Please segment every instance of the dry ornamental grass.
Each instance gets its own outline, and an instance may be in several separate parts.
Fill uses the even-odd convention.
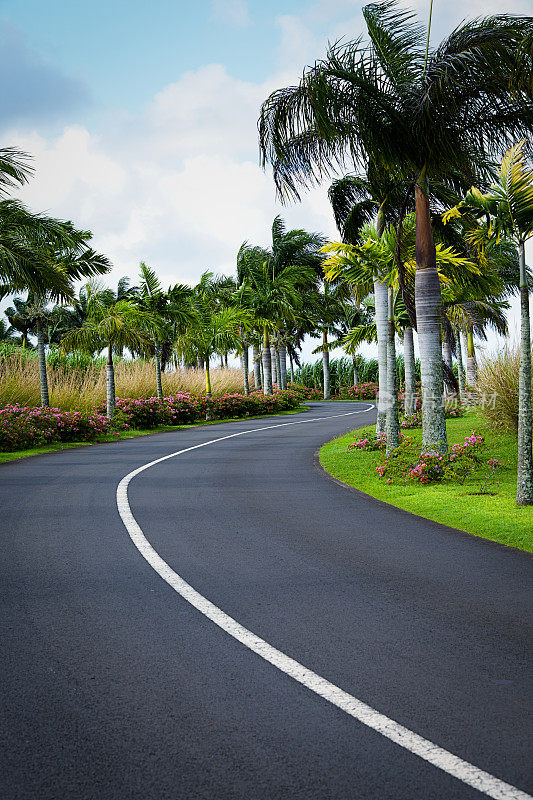
[[[91,364],[84,368],[67,369],[48,366],[47,371],[51,406],[66,410],[79,409],[88,411],[106,399],[106,371],[105,366]],[[40,406],[40,389],[37,358],[23,354],[14,353],[0,357],[0,406],[18,403],[24,406]],[[115,368],[116,398],[148,398],[156,395],[155,369],[153,363],[141,360],[116,362]],[[202,369],[180,369],[162,375],[163,392],[165,396],[185,392],[200,396],[205,394],[205,375]],[[219,397],[226,393],[242,393],[244,389],[242,372],[235,368],[211,368],[211,378],[213,397]],[[253,386],[253,377],[249,385]]]
[[[479,370],[476,391],[482,403],[485,415],[496,428],[503,429],[516,432],[518,427],[518,394],[519,372],[519,351],[517,345],[507,346],[496,354],[484,359]]]

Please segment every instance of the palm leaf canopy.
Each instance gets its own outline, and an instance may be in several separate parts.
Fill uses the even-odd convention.
[[[515,73],[519,50],[523,59],[531,56],[520,48],[524,39],[532,34],[533,18],[524,16],[498,15],[461,24],[440,46],[430,51],[426,64],[424,56],[425,35],[411,12],[403,10],[399,3],[388,1],[368,4],[363,11],[369,39],[331,45],[325,58],[306,68],[298,85],[276,90],[263,104],[258,125],[262,165],[272,164],[278,193],[282,199],[300,196],[301,187],[308,187],[349,165],[383,160],[392,169],[400,171],[406,179],[414,179],[424,169],[429,177],[437,176],[462,192],[466,179],[470,184],[489,177],[491,166],[488,157],[533,130],[533,101],[521,85],[509,92],[510,77]]]
[[[372,291],[372,282],[375,277],[398,286],[398,270],[396,257],[398,232],[394,226],[388,226],[380,236],[374,225],[366,225],[361,229],[359,243],[355,245],[333,242],[323,248],[329,254],[324,263],[324,272],[327,281],[342,280],[347,282],[356,290],[358,297],[364,297]],[[458,253],[451,247],[439,242],[436,244],[437,264],[441,284],[468,285],[472,278],[481,274],[480,268],[472,261]],[[402,262],[407,282],[413,285],[416,268],[416,221],[413,213],[405,218],[400,242],[399,256]]]
[[[475,187],[471,188],[462,201],[443,215],[444,222],[464,215],[477,219],[484,216],[490,226],[490,230],[497,238],[503,235],[512,236],[516,241],[523,242],[533,236],[533,172],[526,156],[526,140],[522,139],[507,151],[503,159],[495,181],[485,194]],[[471,242],[477,242],[471,235]]]
[[[100,289],[97,284],[90,283],[85,287],[88,315],[81,328],[74,329],[67,332],[61,341],[61,346],[67,350],[78,349],[92,352],[99,351],[106,347],[111,347],[112,351],[120,355],[125,347],[132,351],[149,357],[152,353],[152,345],[149,337],[151,332],[158,329],[160,324],[158,318],[146,311],[141,309],[131,300],[119,300],[115,303],[112,290]]]
[[[31,157],[26,153],[14,147],[0,148],[0,195],[7,193],[7,191],[16,186],[25,184],[33,172],[33,168],[29,162]]]

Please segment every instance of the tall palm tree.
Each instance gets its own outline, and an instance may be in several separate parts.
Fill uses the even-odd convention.
[[[109,419],[114,416],[116,399],[114,368],[114,355],[122,355],[124,348],[149,356],[151,349],[149,333],[157,327],[158,322],[149,312],[141,310],[131,299],[116,300],[113,290],[102,289],[92,282],[87,285],[88,305],[88,315],[82,327],[66,332],[60,345],[66,350],[80,349],[93,353],[105,348],[107,352],[107,404],[106,412]]]
[[[156,378],[156,387],[158,399],[163,401],[163,394],[161,372],[161,358],[163,342],[171,340],[173,344],[178,336],[193,319],[193,311],[191,303],[192,293],[190,287],[180,284],[176,284],[165,292],[155,272],[143,262],[140,263],[139,288],[137,303],[140,309],[149,313],[156,321],[156,326],[151,333],[154,355]]]
[[[278,214],[273,221],[271,234],[272,242],[269,250],[272,272],[277,275],[286,267],[290,266],[307,268],[309,274],[314,273],[317,281],[321,275],[322,256],[320,250],[327,240],[320,234],[306,231],[302,229],[293,229],[287,230],[283,220]],[[287,352],[286,342],[279,328],[275,333],[274,359],[272,363],[273,369],[279,373],[277,382],[281,388],[286,388],[286,378],[287,368],[286,364]],[[307,277],[301,288],[303,292],[310,288],[310,281]],[[279,370],[276,368],[279,361]]]
[[[205,371],[206,396],[212,398],[212,392],[210,372],[210,362],[214,354],[234,349],[238,344],[239,330],[249,324],[249,316],[246,311],[235,306],[215,306],[209,301],[209,297],[202,297],[197,295],[193,300],[194,313],[185,331],[178,336],[177,343],[178,350],[188,360],[195,360],[203,364]]]
[[[373,161],[368,162],[366,176],[349,174],[331,184],[328,193],[337,226],[344,243],[357,244],[362,227],[375,219],[378,235],[382,235],[387,224],[395,223],[401,226],[405,214],[409,208],[409,200],[406,196],[406,185],[399,175],[390,173],[383,163],[377,164]],[[387,402],[387,345],[389,337],[388,324],[388,288],[383,275],[377,270],[373,276],[378,354],[378,384],[376,433],[384,433]]]
[[[521,321],[519,387],[518,469],[517,478],[517,505],[533,505],[533,452],[531,372],[532,368],[528,278],[525,260],[525,242],[533,236],[533,170],[527,161],[525,140],[521,140],[507,151],[503,159],[495,181],[488,192],[484,193],[473,187],[461,203],[449,212],[448,217],[463,213],[488,218],[492,225],[493,235],[497,237],[503,234],[512,238],[519,248]]]
[[[388,287],[387,322],[387,346],[392,352],[387,354],[385,425],[392,442],[399,442],[399,430],[396,405],[397,393],[394,387],[396,383],[395,330],[396,309],[400,299],[403,316],[402,329],[408,329],[412,326],[403,299],[406,293],[401,291],[400,273],[403,275],[403,283],[407,291],[414,285],[416,276],[416,222],[414,214],[409,214],[403,219],[401,237],[395,225],[389,225],[380,232],[375,226],[366,224],[361,228],[359,243],[355,245],[332,243],[325,248],[330,254],[324,265],[326,278],[338,280],[342,279],[353,286],[355,290],[362,294],[368,293],[372,276],[378,273],[382,276],[383,286]],[[440,283],[447,286],[450,282],[462,288],[479,275],[480,271],[473,263],[440,241],[435,248],[436,261]],[[405,346],[407,413],[413,413],[416,401],[414,391],[414,355],[411,329],[404,340]],[[353,347],[359,343],[359,335],[356,331],[355,338],[346,337],[345,341]]]
[[[373,160],[401,173],[414,187],[417,229],[415,300],[421,360],[423,399],[423,439],[425,447],[440,450],[446,446],[441,345],[442,308],[429,201],[431,183],[436,180],[458,190],[476,174],[483,181],[490,171],[489,157],[518,135],[526,135],[533,130],[533,102],[518,82],[511,93],[509,87],[523,39],[532,32],[532,17],[499,15],[462,24],[435,49],[429,49],[429,37],[397,3],[388,1],[368,4],[363,11],[370,43],[365,44],[360,40],[332,46],[323,60],[306,69],[298,85],[276,91],[264,102],[258,127],[263,164],[272,163],[276,184],[281,197],[299,196],[299,187],[309,185],[342,166],[346,160]]]
[[[316,283],[316,275],[311,267],[306,265],[276,265],[269,252],[255,247],[246,261],[240,291],[246,308],[250,310],[256,324],[260,326],[262,333],[263,390],[265,394],[271,395],[273,391],[271,343],[271,336],[281,329],[285,323],[296,321],[304,305],[304,289]]]

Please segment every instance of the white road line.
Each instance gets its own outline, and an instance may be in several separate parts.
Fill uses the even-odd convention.
[[[467,762],[408,729],[349,694],[280,651],[244,627],[199,593],[173,570],[152,547],[132,514],[128,499],[128,485],[134,477],[153,466],[178,455],[232,438],[261,431],[356,414],[371,410],[373,404],[368,409],[272,425],[238,432],[183,449],[152,461],[132,471],[122,479],[117,488],[117,504],[120,515],[133,543],[152,568],[181,596],[205,616],[238,641],[286,674],[362,723],[375,730],[392,741],[494,800],[533,800],[531,796]]]

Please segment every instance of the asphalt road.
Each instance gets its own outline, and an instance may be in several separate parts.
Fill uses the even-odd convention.
[[[116,487],[127,473],[168,453],[250,428],[266,429],[222,441],[159,463],[132,479],[129,489],[130,508],[149,542],[174,571],[235,620],[286,654],[400,724],[522,791],[531,791],[531,675],[528,671],[533,561],[528,555],[403,514],[335,484],[315,467],[313,455],[321,443],[374,418],[374,410],[354,416],[332,416],[367,407],[365,403],[316,404],[308,415],[230,423],[73,450],[0,466],[2,548],[0,621],[2,650],[0,797],[4,800],[310,800],[474,800],[484,795],[347,715],[259,657],[208,620],[165,583],[135,548],[117,512]],[[305,423],[267,429],[269,425],[306,419]]]

